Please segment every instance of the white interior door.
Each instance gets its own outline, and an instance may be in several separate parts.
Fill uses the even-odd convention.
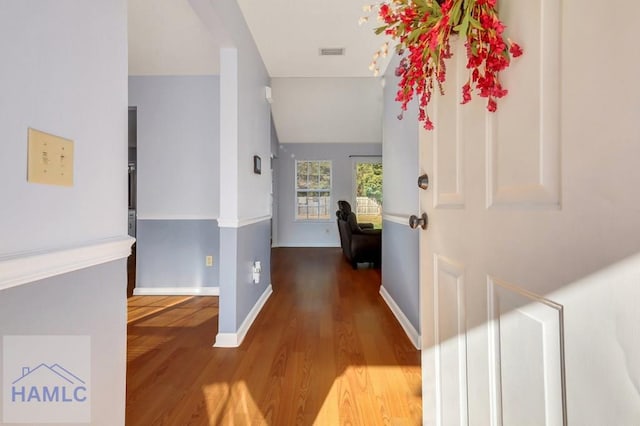
[[[420,192],[421,210],[429,214],[429,226],[420,237],[424,423],[430,425],[524,426],[531,425],[640,425],[640,83],[640,53],[631,29],[640,11],[639,3],[618,1],[607,3],[606,13],[595,0],[504,0],[499,6],[511,36],[526,50],[501,77],[510,94],[500,101],[497,114],[487,114],[481,99],[462,106],[457,92],[467,78],[463,46],[459,46],[448,76],[448,95],[435,99],[432,112],[436,128],[433,132],[420,131],[421,170],[430,176],[430,188]]]

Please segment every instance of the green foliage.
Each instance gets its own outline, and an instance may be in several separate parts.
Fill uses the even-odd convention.
[[[381,163],[358,163],[356,171],[357,175],[356,183],[357,181],[356,195],[358,196],[372,198],[382,205],[382,182],[383,176]]]

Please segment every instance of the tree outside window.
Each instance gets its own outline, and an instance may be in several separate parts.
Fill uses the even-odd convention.
[[[355,164],[356,198],[356,206],[355,210],[358,221],[361,222],[373,223],[375,228],[381,228],[382,224],[382,183],[383,175],[381,162],[358,162]]]

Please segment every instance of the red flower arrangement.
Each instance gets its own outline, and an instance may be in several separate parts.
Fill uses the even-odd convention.
[[[504,97],[509,92],[500,84],[499,73],[508,67],[512,57],[519,57],[523,52],[518,44],[503,36],[505,26],[498,17],[496,0],[389,0],[378,5],[378,19],[385,24],[376,29],[376,34],[385,34],[397,41],[396,52],[403,57],[394,74],[400,78],[396,101],[400,101],[402,111],[406,111],[407,105],[415,96],[419,102],[419,119],[427,130],[433,129],[433,124],[428,115],[427,108],[435,86],[444,95],[443,83],[446,79],[445,60],[451,58],[450,39],[451,33],[466,37],[467,66],[469,78],[462,88],[462,104],[469,102],[472,97],[472,89],[476,89],[478,95],[487,99],[487,109],[493,113],[497,108],[497,99]],[[376,59],[387,51],[387,43],[375,54],[370,69],[377,69]],[[370,11],[376,6],[365,6],[365,11]],[[402,119],[402,113],[397,118]]]

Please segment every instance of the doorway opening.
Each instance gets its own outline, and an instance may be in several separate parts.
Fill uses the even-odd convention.
[[[353,182],[354,210],[359,223],[372,223],[376,229],[382,228],[382,202],[383,198],[382,189],[383,173],[381,156],[377,156],[357,157],[352,157],[353,165]]]
[[[137,107],[129,107],[128,112],[128,234],[132,237],[136,238],[136,226],[137,214],[136,210],[137,204],[137,176],[136,172],[137,164]],[[131,250],[131,254],[128,259],[127,266],[128,283],[127,288],[127,297],[131,297],[135,286],[136,258],[136,244],[134,243]]]

